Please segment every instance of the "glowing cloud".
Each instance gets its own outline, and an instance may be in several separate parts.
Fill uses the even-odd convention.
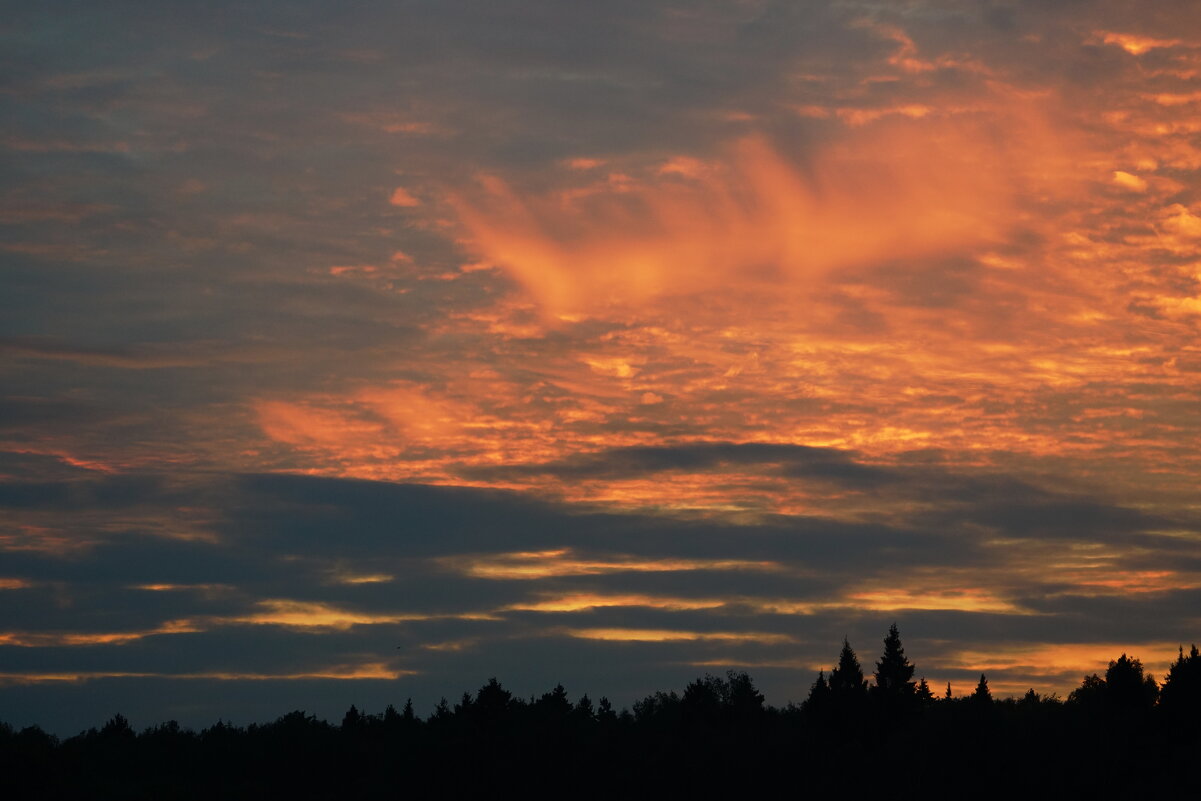
[[[743,289],[800,286],[831,271],[876,260],[937,254],[988,241],[1003,230],[1005,214],[1012,202],[1012,182],[1002,166],[1002,155],[966,120],[939,117],[934,123],[884,121],[859,129],[808,162],[795,161],[762,136],[737,141],[710,167],[686,156],[671,160],[654,175],[593,184],[587,192],[534,194],[520,192],[500,178],[483,176],[478,191],[457,193],[451,198],[472,244],[482,258],[506,268],[552,315],[585,312],[667,296],[711,292],[735,283]],[[923,117],[916,107],[901,110],[905,116]]]
[[[397,187],[390,196],[389,201],[391,205],[399,207],[409,208],[421,205],[421,201],[413,196],[403,187]]]

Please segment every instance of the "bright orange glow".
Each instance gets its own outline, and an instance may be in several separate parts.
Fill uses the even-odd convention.
[[[1029,679],[1009,681],[989,679],[995,693],[1021,694],[1034,683],[1040,692],[1059,692],[1062,698],[1078,686],[1085,675],[1096,673],[1103,676],[1110,661],[1125,653],[1140,659],[1146,671],[1161,680],[1167,667],[1177,657],[1177,646],[1148,642],[1143,643],[1031,644],[1000,644],[986,649],[957,651],[935,664],[922,667],[932,675],[938,675],[941,669],[956,669],[993,676],[1019,672]],[[971,688],[961,688],[960,695]]]
[[[889,257],[931,255],[986,241],[1000,232],[1002,217],[1011,204],[1010,185],[1000,166],[1000,154],[981,146],[984,140],[968,124],[948,118],[932,131],[885,122],[849,137],[803,171],[764,139],[752,137],[733,144],[723,162],[703,167],[698,162],[676,158],[657,180],[605,182],[583,192],[537,197],[521,195],[497,177],[483,177],[480,191],[451,198],[482,256],[514,273],[550,314],[595,313],[614,304],[645,303],[658,297],[711,291],[735,281],[743,288],[803,283],[834,270]],[[901,116],[924,117],[916,108],[905,108]]]
[[[1134,192],[1145,192],[1148,188],[1148,184],[1146,180],[1136,175],[1120,170],[1113,172],[1113,180],[1114,184]]]
[[[1140,55],[1153,49],[1174,47],[1182,43],[1177,39],[1158,39],[1150,37],[1114,32],[1100,32],[1099,35],[1104,43],[1116,45],[1134,55]]]

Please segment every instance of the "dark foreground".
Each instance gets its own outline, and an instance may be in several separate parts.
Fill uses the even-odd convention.
[[[494,679],[453,705],[443,702],[424,720],[409,705],[374,715],[351,708],[338,726],[296,711],[267,724],[236,728],[219,722],[197,733],[168,722],[136,734],[122,716],[62,742],[34,727],[19,732],[0,724],[0,768],[6,798],[169,799],[327,799],[511,796],[572,798],[657,797],[993,798],[1018,793],[1037,798],[1196,798],[1201,772],[1201,658],[1195,649],[1176,664],[1161,687],[1123,654],[1103,676],[1091,676],[1065,701],[1031,692],[1021,699],[993,700],[984,677],[970,697],[936,699],[924,682],[914,683],[894,628],[870,687],[848,645],[836,669],[814,682],[806,702],[781,709],[768,706],[746,673],[696,680],[681,693],[657,693],[618,713],[603,698],[595,705],[586,695],[572,703],[562,687],[528,700],[515,698]]]

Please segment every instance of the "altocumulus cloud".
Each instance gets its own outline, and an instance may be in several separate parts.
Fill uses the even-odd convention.
[[[6,718],[69,732],[123,710],[138,723],[269,718],[300,706],[334,717],[351,702],[374,709],[412,694],[422,712],[495,674],[523,695],[563,683],[622,703],[723,667],[746,666],[777,704],[800,696],[848,634],[865,658],[893,619],[927,678],[961,685],[986,670],[998,691],[1065,690],[1124,649],[1158,670],[1196,631],[1200,571],[1195,493],[1201,466],[1197,248],[1201,238],[1195,110],[1201,64],[1201,20],[1188,2],[702,2],[461,2],[439,3],[3,3],[0,174],[0,689]]]

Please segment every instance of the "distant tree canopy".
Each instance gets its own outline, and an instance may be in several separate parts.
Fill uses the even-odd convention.
[[[1068,702],[1094,713],[1130,715],[1149,712],[1155,706],[1159,696],[1159,689],[1152,675],[1145,674],[1141,661],[1123,654],[1117,659],[1109,662],[1104,678],[1094,674],[1085,677],[1080,686],[1069,695]],[[1181,686],[1188,686],[1186,680]]]
[[[995,698],[983,673],[970,696],[955,698],[948,681],[945,696],[936,699],[925,677],[916,682],[896,625],[890,627],[870,686],[846,637],[833,670],[820,670],[801,706],[769,707],[748,672],[729,670],[723,675],[705,674],[676,691],[656,691],[618,712],[607,698],[571,697],[561,683],[538,697],[518,698],[493,677],[452,707],[444,697],[424,720],[414,712],[412,700],[374,715],[352,704],[336,727],[298,709],[266,724],[237,727],[221,721],[197,733],[170,721],[138,732],[119,714],[101,726],[62,741],[32,726],[19,731],[0,723],[0,771],[10,786],[38,786],[31,798],[262,798],[395,797],[399,776],[408,795],[451,797],[536,787],[535,795],[570,793],[574,797],[767,794],[774,775],[803,775],[807,787],[829,793],[844,791],[847,775],[868,789],[914,796],[919,788],[943,792],[983,780],[1021,792],[1113,795],[1123,790],[1173,789],[1176,775],[1188,777],[1201,741],[1201,658],[1195,645],[1171,663],[1161,688],[1137,658],[1122,653],[1102,675],[1087,675],[1064,703],[1031,689],[1019,699]],[[981,743],[987,743],[989,762],[979,760]]]

